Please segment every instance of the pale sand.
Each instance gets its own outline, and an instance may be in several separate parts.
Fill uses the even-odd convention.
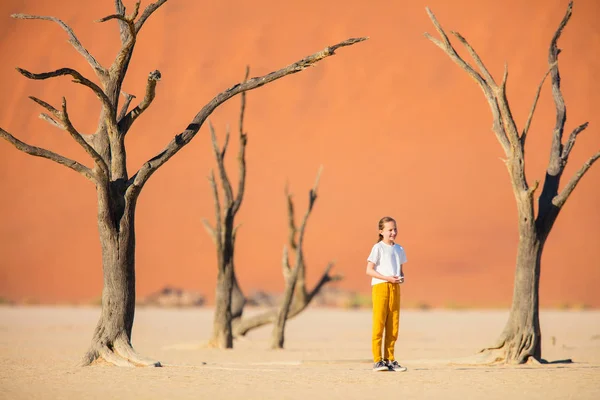
[[[267,327],[251,332],[246,339],[236,340],[234,350],[222,351],[203,347],[211,331],[212,310],[208,308],[174,310],[138,308],[134,325],[133,344],[141,354],[156,358],[165,364],[164,368],[120,368],[107,366],[75,367],[86,350],[99,314],[99,308],[53,307],[0,307],[0,399],[214,399],[229,398],[252,399],[371,399],[379,397],[421,399],[600,399],[600,311],[541,311],[544,356],[549,362],[572,358],[573,364],[556,363],[539,367],[524,366],[502,367],[453,365],[448,360],[473,354],[481,347],[491,344],[500,332],[506,320],[507,311],[402,311],[400,336],[396,349],[399,361],[410,369],[404,373],[371,371],[370,348],[370,314],[368,310],[352,311],[311,308],[288,323],[285,351],[268,351],[271,328]]]

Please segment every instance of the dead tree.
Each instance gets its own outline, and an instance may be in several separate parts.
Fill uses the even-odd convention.
[[[237,227],[234,220],[242,202],[245,188],[246,170],[245,150],[247,143],[247,135],[244,131],[243,125],[246,99],[246,93],[241,93],[241,108],[239,120],[239,152],[237,157],[239,173],[239,180],[237,193],[234,197],[232,186],[225,168],[224,161],[229,141],[229,128],[227,128],[223,148],[219,148],[215,131],[209,121],[209,125],[214,154],[217,164],[224,200],[221,202],[215,177],[212,171],[209,177],[212,190],[215,208],[215,227],[213,228],[207,220],[202,220],[216,247],[218,272],[217,277],[213,331],[210,346],[221,348],[233,348],[232,320],[241,317],[245,303],[245,299],[235,275],[234,252]],[[244,82],[248,79],[249,71],[247,67]]]
[[[89,135],[81,134],[73,125],[67,111],[67,101],[63,98],[62,105],[59,110],[39,98],[30,98],[47,111],[40,116],[53,125],[65,131],[84,149],[95,163],[91,168],[57,153],[22,142],[0,127],[0,136],[22,151],[34,156],[46,158],[69,168],[82,175],[95,185],[97,197],[97,214],[102,255],[103,277],[102,310],[89,350],[83,360],[85,366],[100,358],[119,366],[132,366],[141,365],[160,366],[159,362],[137,355],[131,344],[131,338],[135,307],[135,239],[134,220],[137,201],[140,193],[149,178],[162,166],[194,138],[204,122],[217,107],[235,95],[254,89],[288,75],[299,72],[321,60],[334,54],[338,48],[362,41],[367,38],[350,39],[329,47],[274,72],[239,83],[218,94],[204,106],[200,110],[185,129],[174,137],[161,152],[147,161],[132,175],[127,171],[125,137],[136,120],[151,104],[155,96],[157,82],[161,76],[160,71],[153,71],[148,76],[145,96],[137,106],[128,110],[133,96],[125,95],[126,99],[119,112],[119,97],[138,35],[145,22],[166,0],[158,0],[148,5],[140,15],[140,2],[137,2],[132,13],[128,15],[121,0],[114,0],[116,13],[103,18],[99,22],[116,20],[119,24],[121,47],[111,66],[106,69],[93,57],[77,38],[71,28],[58,18],[52,17],[17,14],[12,15],[18,19],[35,19],[55,22],[66,32],[72,45],[90,64],[99,82],[95,83],[76,70],[68,68],[42,73],[34,73],[18,68],[19,72],[27,78],[40,80],[69,75],[75,83],[85,86],[97,96],[102,106],[96,133]]]
[[[314,187],[310,192],[308,209],[299,229],[295,226],[294,207],[292,196],[286,188],[286,196],[288,215],[288,244],[284,248],[282,265],[284,278],[286,285],[283,302],[279,310],[275,309],[247,318],[240,319],[234,326],[234,336],[245,336],[249,331],[271,323],[279,322],[279,326],[274,326],[273,343],[273,348],[282,348],[284,340],[283,336],[285,321],[297,315],[304,310],[327,283],[340,280],[342,276],[336,275],[330,275],[330,271],[333,266],[333,262],[328,263],[319,281],[311,291],[307,290],[305,277],[306,273],[306,265],[302,250],[302,242],[307,220],[317,196],[317,189],[320,173],[319,171]],[[292,256],[295,260],[294,267],[290,267],[288,246],[292,251]]]
[[[502,80],[498,85],[479,56],[463,36],[456,32],[451,32],[462,44],[473,59],[475,64],[469,64],[458,54],[432,12],[427,9],[430,19],[441,36],[441,40],[425,35],[476,81],[482,90],[490,106],[493,117],[493,130],[506,156],[505,160],[517,205],[519,238],[512,305],[507,323],[496,344],[483,350],[479,360],[486,362],[523,363],[530,361],[541,361],[541,332],[539,320],[539,286],[542,251],[552,227],[565,203],[583,176],[600,156],[600,152],[595,153],[571,178],[561,190],[559,184],[577,137],[587,126],[587,122],[574,128],[564,143],[563,136],[566,119],[566,108],[561,91],[558,58],[560,51],[557,46],[557,41],[571,16],[573,3],[571,2],[564,17],[551,40],[548,58],[548,69],[537,89],[528,117],[522,130],[518,129],[510,108],[506,93],[508,70],[506,65]],[[539,184],[537,180],[530,186],[525,175],[525,143],[543,84],[549,73],[551,77],[552,90],[556,111],[556,120],[545,178],[539,198],[537,216],[534,209],[534,196]]]

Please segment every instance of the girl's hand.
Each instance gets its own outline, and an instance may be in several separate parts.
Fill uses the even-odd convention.
[[[391,283],[401,283],[402,279],[398,276],[390,276],[389,278],[388,276],[388,281]]]

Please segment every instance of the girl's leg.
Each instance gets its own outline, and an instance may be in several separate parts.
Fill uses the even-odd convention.
[[[399,327],[400,299],[400,284],[390,284],[388,303],[387,305],[388,309],[388,313],[385,330],[384,353],[384,358],[390,362],[395,360],[394,352],[395,348],[395,344],[398,337]]]
[[[372,353],[374,362],[376,363],[382,360],[382,341],[384,328],[386,323],[389,306],[388,305],[389,301],[388,297],[388,283],[380,283],[372,286],[373,319],[372,336]]]

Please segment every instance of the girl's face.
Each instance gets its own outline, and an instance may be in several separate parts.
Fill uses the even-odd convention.
[[[391,221],[384,223],[384,228],[378,232],[383,236],[383,241],[387,244],[394,243],[397,233],[396,223],[394,221]]]

